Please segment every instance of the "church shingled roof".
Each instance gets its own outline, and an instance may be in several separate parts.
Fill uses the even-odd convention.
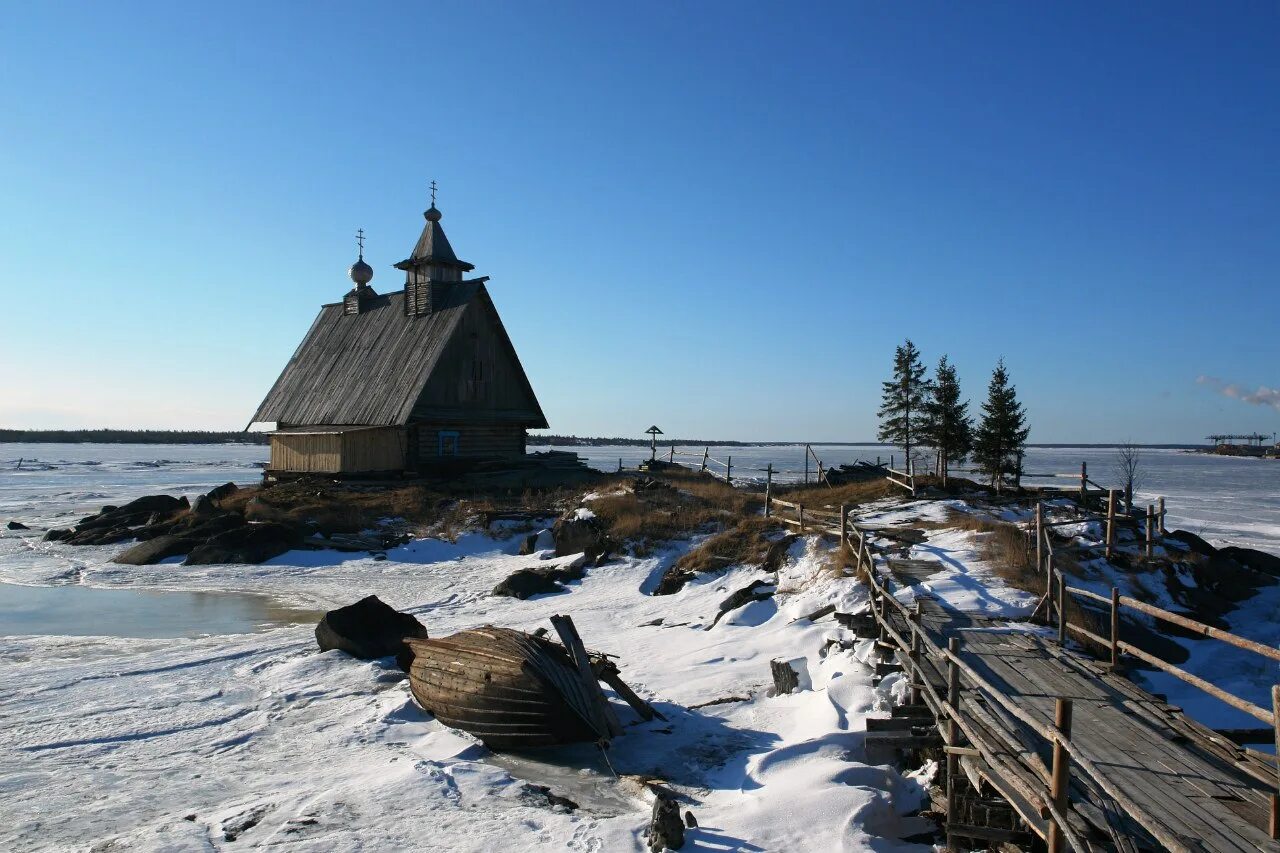
[[[488,299],[482,279],[454,283],[441,289],[441,298],[428,316],[406,315],[403,291],[375,296],[363,303],[360,314],[344,314],[342,303],[324,305],[306,336],[254,415],[252,423],[380,425],[406,425],[413,409],[469,303],[480,294]],[[529,425],[546,424],[540,408],[525,417]]]

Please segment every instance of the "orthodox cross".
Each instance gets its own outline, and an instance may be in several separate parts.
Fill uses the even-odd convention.
[[[364,236],[364,232],[362,228],[359,228],[357,234],[357,240],[359,248],[359,256],[362,261],[363,256]]]
[[[435,208],[437,188],[437,184],[435,180],[430,181],[431,201],[431,206]]]

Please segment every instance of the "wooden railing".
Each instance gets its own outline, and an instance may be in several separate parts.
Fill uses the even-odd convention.
[[[890,467],[886,476],[887,481],[907,490],[914,497],[916,493],[915,474],[910,471],[900,471]]]
[[[948,801],[954,815],[955,801],[954,785],[960,757],[970,755],[982,758],[1006,786],[1015,791],[1049,823],[1044,831],[1032,820],[1027,824],[1047,841],[1050,850],[1091,850],[1071,829],[1066,817],[1071,761],[1159,842],[1174,851],[1189,851],[1189,847],[1169,831],[1165,823],[1142,808],[1099,770],[1071,739],[1072,700],[1059,697],[1056,701],[1054,726],[1046,725],[970,667],[960,656],[961,640],[952,636],[943,650],[921,626],[919,609],[912,610],[896,599],[877,574],[874,558],[863,534],[858,530],[853,545],[858,567],[865,572],[871,593],[871,609],[884,637],[895,644],[906,661],[913,695],[926,699],[940,719],[948,765]],[[964,695],[973,690],[997,705],[1051,745],[1053,758],[1047,773],[1028,767],[1043,787],[1038,789],[1025,781],[1025,774],[1013,772],[998,751],[1018,753],[1026,749],[1023,743],[993,741],[991,728],[980,728],[982,710]],[[944,698],[921,672],[922,659],[927,656],[939,672],[946,672],[948,688]],[[887,614],[893,610],[907,626],[908,637],[897,630]],[[960,734],[969,740],[971,748],[960,745]]]
[[[1280,650],[1121,594],[1117,587],[1111,588],[1109,597],[1087,589],[1068,585],[1066,576],[1054,563],[1054,551],[1050,531],[1054,524],[1044,522],[1041,507],[1037,505],[1037,557],[1046,576],[1046,596],[1049,611],[1056,611],[1059,643],[1064,643],[1069,634],[1085,638],[1100,647],[1109,649],[1111,667],[1119,668],[1123,655],[1127,654],[1166,672],[1275,728],[1277,741],[1280,746],[1280,708],[1265,709],[1212,684],[1119,638],[1121,615],[1125,608],[1153,617],[1208,638],[1219,640],[1280,663]],[[1109,609],[1110,621],[1109,636],[1104,637],[1080,625],[1070,624],[1066,614],[1067,595],[1094,601]],[[1149,557],[1154,536],[1154,507],[1147,515],[1146,551]]]

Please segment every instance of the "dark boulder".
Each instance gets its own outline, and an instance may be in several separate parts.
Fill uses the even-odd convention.
[[[678,850],[683,846],[685,838],[685,827],[681,815],[679,805],[670,793],[661,789],[655,789],[656,798],[654,802],[649,831],[648,846],[652,853],[660,853],[665,850]]]
[[[244,517],[251,521],[283,521],[286,517],[285,513],[279,509],[257,497],[253,497],[244,506]]]
[[[7,529],[12,530],[29,530],[30,528],[26,525],[20,522],[16,521],[10,521],[7,525]]]
[[[72,530],[63,528],[55,528],[47,531],[43,537],[43,541],[60,541],[66,539],[72,534]]]
[[[201,517],[205,517],[213,515],[218,512],[215,502],[206,495],[199,495],[192,505],[190,512],[192,516]]]
[[[1179,529],[1171,531],[1165,535],[1167,539],[1172,539],[1185,545],[1191,552],[1205,556],[1211,556],[1216,553],[1217,549],[1201,537],[1193,533]]]
[[[158,536],[139,543],[113,558],[112,562],[127,565],[152,565],[164,559],[189,553],[197,545],[197,540],[188,535],[167,534]]]
[[[130,514],[158,512],[171,514],[184,509],[188,509],[190,505],[188,500],[185,496],[176,498],[168,495],[154,495],[139,498],[113,510],[113,513],[122,515]]]
[[[184,565],[201,565],[235,563],[258,564],[284,553],[298,546],[302,538],[296,529],[287,525],[271,522],[236,527],[215,535],[191,551]]]
[[[499,583],[492,591],[492,595],[512,597],[520,600],[524,600],[534,595],[561,591],[563,587],[552,577],[547,573],[532,569],[520,569]]]
[[[540,550],[548,550],[554,547],[554,540],[550,531],[545,529],[530,533],[523,538],[518,553],[525,556],[531,555]]]
[[[239,491],[239,487],[233,482],[229,482],[210,490],[206,496],[212,501],[217,502],[226,497]]]
[[[338,649],[360,659],[375,659],[394,655],[405,670],[412,658],[403,639],[408,638],[428,638],[427,630],[414,616],[396,611],[376,596],[371,595],[351,605],[327,612],[316,627],[315,635],[321,652]]]
[[[513,597],[522,600],[526,599],[533,595],[562,591],[562,583],[581,579],[585,574],[585,560],[579,559],[566,564],[520,569],[498,584],[492,592],[493,595]]]
[[[1234,546],[1228,546],[1220,549],[1219,553],[1252,570],[1275,577],[1280,577],[1280,557],[1264,552],[1253,549]]]
[[[556,556],[566,556],[579,553],[586,553],[588,561],[594,561],[609,552],[610,542],[601,520],[588,511],[578,510],[557,520],[552,529]]]

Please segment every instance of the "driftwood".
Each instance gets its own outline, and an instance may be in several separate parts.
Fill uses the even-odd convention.
[[[711,630],[725,615],[750,603],[766,600],[774,595],[773,582],[768,580],[758,579],[751,582],[748,586],[735,591],[721,603],[718,613],[711,624],[705,630]]]

